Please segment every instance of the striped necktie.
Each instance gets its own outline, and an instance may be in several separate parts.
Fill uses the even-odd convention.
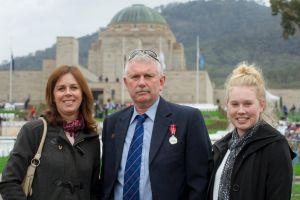
[[[123,200],[138,200],[140,199],[139,188],[140,177],[141,161],[143,142],[144,129],[143,124],[147,117],[147,116],[148,115],[144,114],[142,115],[138,115],[136,116],[137,122],[132,140],[129,149],[125,168],[124,179],[123,196]]]

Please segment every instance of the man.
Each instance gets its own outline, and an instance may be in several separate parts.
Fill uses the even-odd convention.
[[[101,181],[102,185],[101,190],[103,199],[113,199],[120,200],[124,199],[145,200],[177,200],[190,199],[201,200],[205,199],[209,172],[209,162],[211,159],[211,144],[203,118],[199,110],[167,102],[160,95],[165,83],[166,78],[163,72],[162,66],[156,53],[150,50],[136,50],[131,53],[125,68],[124,81],[134,105],[109,116],[104,121],[102,137],[103,145],[103,151],[101,177]]]

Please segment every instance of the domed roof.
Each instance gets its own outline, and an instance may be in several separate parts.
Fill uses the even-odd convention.
[[[167,24],[164,18],[156,11],[155,10],[145,6],[141,4],[135,4],[131,6],[123,9],[116,14],[111,21],[110,24],[131,23],[148,23],[163,24]]]

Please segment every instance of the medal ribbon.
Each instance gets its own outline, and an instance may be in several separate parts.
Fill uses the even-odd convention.
[[[171,124],[169,127],[169,129],[171,136],[175,136],[176,132],[176,125],[175,124]]]

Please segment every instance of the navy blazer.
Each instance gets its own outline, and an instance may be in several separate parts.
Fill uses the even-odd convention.
[[[149,158],[149,171],[153,200],[163,200],[167,199],[176,200],[181,200],[185,199],[194,200],[203,200],[206,198],[207,186],[209,178],[209,163],[212,159],[211,150],[211,144],[201,112],[197,109],[167,102],[162,98],[160,98],[154,123],[150,147]],[[133,112],[133,106],[108,116],[104,121],[102,134],[103,152],[101,174],[101,187],[102,199],[113,199],[114,191],[114,186],[117,179],[125,139],[129,125]],[[170,124],[176,124],[176,136],[178,140],[177,144],[170,144],[169,139],[171,135],[169,129]]]

